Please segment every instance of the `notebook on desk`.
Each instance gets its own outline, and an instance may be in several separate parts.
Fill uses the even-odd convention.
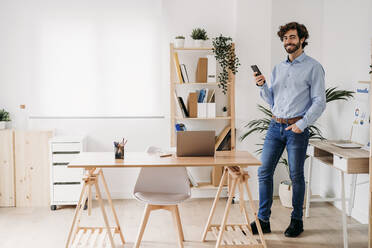
[[[181,131],[177,133],[177,151],[176,153],[178,157],[193,156],[214,156],[215,150],[215,131]]]
[[[348,142],[334,142],[333,145],[334,145],[341,148],[350,149],[357,149],[362,148],[362,145],[356,143]]]

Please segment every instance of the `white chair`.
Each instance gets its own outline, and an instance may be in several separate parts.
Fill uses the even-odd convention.
[[[162,209],[172,212],[175,224],[178,231],[179,247],[183,247],[183,243],[184,239],[182,227],[177,203],[178,204],[189,198],[191,194],[189,181],[186,168],[182,167],[178,168],[174,167],[163,167],[159,168],[142,168],[139,174],[134,190],[134,197],[140,201],[145,202],[146,204],[145,210],[139,232],[134,247],[139,248],[149,216],[151,211]],[[154,156],[158,156],[157,153],[161,152],[160,148],[150,147],[146,151]]]

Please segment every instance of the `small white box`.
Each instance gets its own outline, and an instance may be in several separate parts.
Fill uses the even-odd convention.
[[[215,118],[216,116],[216,103],[207,103],[207,117],[210,118]]]
[[[198,118],[207,118],[207,103],[197,103],[197,114]]]
[[[215,83],[217,82],[216,77],[216,60],[214,56],[215,55],[207,55],[208,64],[207,65],[207,82],[210,83]]]

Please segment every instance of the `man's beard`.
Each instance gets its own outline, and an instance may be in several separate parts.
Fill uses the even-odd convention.
[[[286,50],[288,54],[291,54],[297,51],[300,47],[300,42],[296,43],[298,44],[287,44],[285,47]],[[294,46],[289,46],[292,45]]]

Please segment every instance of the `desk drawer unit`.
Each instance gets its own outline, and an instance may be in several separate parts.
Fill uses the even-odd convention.
[[[349,174],[357,174],[368,173],[369,171],[369,158],[344,158],[334,154],[333,159],[333,165],[337,168]]]
[[[58,205],[77,205],[82,187],[82,178],[84,173],[84,169],[73,169],[67,167],[68,163],[74,159],[79,153],[83,151],[83,137],[55,137],[50,141],[51,173],[51,194],[51,209],[56,210]]]
[[[369,173],[369,153],[361,149],[344,149],[333,146],[331,142],[321,141],[313,141],[314,145],[309,145],[307,151],[307,155],[311,156],[316,159],[320,162],[326,165],[331,166],[344,172],[348,174],[358,174]]]

